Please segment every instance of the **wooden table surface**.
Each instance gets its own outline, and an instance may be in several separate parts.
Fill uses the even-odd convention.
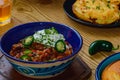
[[[67,25],[75,29],[80,33],[83,38],[83,46],[80,52],[79,51],[79,56],[83,59],[92,70],[92,74],[90,78],[90,80],[95,80],[95,71],[98,64],[104,59],[108,56],[115,53],[120,51],[120,49],[115,51],[109,52],[100,52],[95,55],[91,56],[89,55],[88,50],[90,43],[91,43],[96,40],[100,40],[102,39],[107,40],[113,43],[114,46],[120,45],[120,26],[117,27],[119,28],[99,28],[86,26],[76,22],[72,20],[64,13],[63,4],[65,0],[14,0],[14,2],[12,12],[12,22],[9,24],[5,26],[0,27],[0,36],[1,36],[9,29],[17,25],[29,22],[40,21],[44,21],[55,22]]]

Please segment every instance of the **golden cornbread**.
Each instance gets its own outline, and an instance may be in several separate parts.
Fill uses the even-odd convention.
[[[110,3],[115,4],[119,6],[120,6],[120,0],[110,0]]]
[[[119,8],[117,4],[116,5],[114,0],[112,0],[110,3],[110,0],[76,0],[74,4],[72,6],[73,13],[79,18],[83,20],[88,21],[93,23],[102,24],[110,24],[120,19],[120,12]],[[118,1],[120,2],[119,0]]]
[[[101,76],[102,79],[100,80],[120,80],[120,60],[117,61],[107,66],[102,73],[102,78]]]

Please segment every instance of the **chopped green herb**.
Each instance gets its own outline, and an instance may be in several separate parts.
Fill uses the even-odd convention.
[[[86,9],[90,9],[90,7],[88,6],[86,6]]]
[[[110,3],[110,0],[107,0],[108,3]]]
[[[89,3],[89,1],[86,1],[86,3]]]
[[[110,4],[107,4],[107,7],[110,8]]]
[[[56,34],[54,33],[58,34],[58,32],[53,26],[52,28],[46,29],[45,28],[45,33],[48,34]]]
[[[57,33],[58,35],[58,31],[53,27],[50,29],[54,32],[52,33]]]
[[[100,6],[96,6],[96,9],[100,10]]]
[[[94,1],[96,0],[92,0],[92,3],[96,2]]]
[[[51,30],[49,29],[45,29],[45,33],[47,34],[51,34]]]

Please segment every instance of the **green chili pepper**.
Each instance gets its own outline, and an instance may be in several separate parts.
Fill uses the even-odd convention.
[[[27,55],[31,53],[32,53],[32,51],[28,49],[26,49],[23,53],[25,54],[23,55]]]
[[[90,44],[89,49],[89,54],[92,55],[96,54],[97,52],[104,51],[110,52],[110,51],[119,49],[119,45],[115,48],[114,48],[112,43],[108,41],[104,40],[98,40],[94,41],[94,42]]]
[[[62,40],[58,40],[55,44],[55,49],[56,51],[61,53],[65,52],[66,49],[66,45],[64,41]]]
[[[20,59],[25,60],[29,60],[31,58],[27,55],[22,55],[20,58]]]
[[[24,46],[30,46],[34,40],[34,37],[33,36],[29,36],[25,38],[22,42]]]

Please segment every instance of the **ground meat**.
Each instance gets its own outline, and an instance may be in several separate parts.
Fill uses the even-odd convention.
[[[39,50],[44,50],[45,46],[42,44],[34,42],[32,45],[32,48]]]
[[[15,56],[17,54],[22,52],[23,51],[23,47],[22,43],[17,43],[19,44],[15,44],[12,46],[12,50],[10,51],[10,55]]]
[[[21,42],[17,44],[15,44],[13,45],[11,51],[10,50],[10,55],[16,58],[28,61],[39,62],[46,62],[56,60],[61,59],[72,54],[72,48],[68,42],[66,42],[67,48],[65,52],[64,53],[60,53],[56,51],[53,47],[48,46],[46,47],[47,46],[40,43],[33,42],[31,45],[26,47],[27,46],[24,46]],[[27,54],[27,58],[25,57]],[[25,58],[23,58],[24,55]]]

